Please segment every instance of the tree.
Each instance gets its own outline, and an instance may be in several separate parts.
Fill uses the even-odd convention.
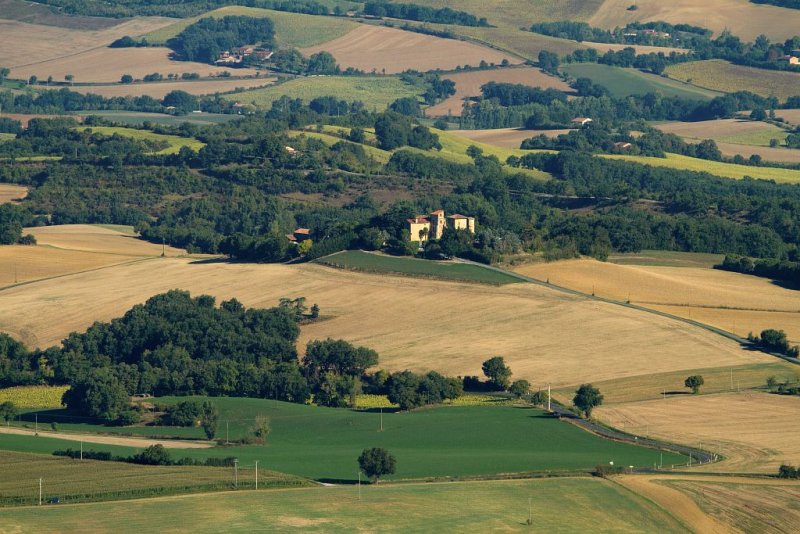
[[[179,113],[188,113],[197,109],[198,107],[198,98],[182,90],[174,90],[164,96],[162,103],[165,107],[174,107]]]
[[[271,425],[270,418],[264,415],[259,415],[255,417],[255,421],[253,429],[253,433],[257,440],[261,443],[266,443],[267,438],[271,431]]]
[[[390,109],[399,114],[411,117],[417,117],[421,116],[422,112],[419,102],[416,97],[404,97],[396,100],[390,104]]]
[[[704,378],[700,375],[693,375],[686,378],[684,384],[686,388],[691,388],[694,394],[698,394],[701,386],[704,384]]]
[[[558,69],[560,62],[558,55],[554,53],[547,51],[543,50],[539,52],[538,59],[539,64],[540,68],[546,72],[554,75],[558,73]]]
[[[129,404],[128,395],[116,376],[112,374],[109,368],[94,370],[89,374],[79,378],[72,383],[70,389],[64,393],[62,401],[69,410],[91,417],[99,418],[110,422],[118,420],[125,412],[129,411]]]
[[[594,407],[601,405],[603,401],[603,396],[597,388],[590,384],[583,384],[578,389],[573,399],[573,404],[583,412],[586,418],[589,418]]]
[[[311,306],[310,311],[310,318],[312,319],[316,319],[319,317],[320,311],[320,307],[316,303]]]
[[[28,85],[34,85],[36,84],[38,80],[37,76],[33,75],[34,76],[30,76],[28,81]]]
[[[65,74],[65,81],[69,82],[71,86],[72,84],[73,86],[74,77],[75,76],[71,74],[67,74],[66,76]]]
[[[132,456],[131,459],[132,463],[148,465],[170,465],[173,463],[169,451],[160,444],[156,444],[148,447],[141,452]]]
[[[0,84],[2,84],[10,73],[10,68],[0,67]]]
[[[213,439],[216,433],[219,415],[216,405],[209,401],[204,401],[202,408],[202,414],[201,425],[208,439]]]
[[[513,382],[508,390],[518,398],[528,394],[530,391],[530,384],[527,380],[521,379]]]
[[[482,370],[484,374],[489,380],[490,385],[497,390],[504,390],[508,389],[510,382],[510,378],[512,374],[511,370],[505,365],[504,358],[499,356],[497,356],[483,362],[482,366]]]
[[[7,423],[16,417],[19,412],[16,406],[12,401],[6,401],[0,404],[0,414]]]
[[[133,83],[134,79],[132,75],[129,74],[125,74],[121,76],[120,82],[123,84],[129,84]]]
[[[776,389],[778,384],[777,379],[775,376],[769,376],[766,381],[766,385],[767,387],[770,392],[774,392]]]
[[[339,72],[339,68],[334,57],[329,52],[321,51],[310,56],[307,68],[307,72],[311,74],[333,74]]]
[[[767,119],[767,112],[763,109],[757,108],[752,110],[749,117],[751,120],[758,121],[763,121]]]
[[[394,474],[396,469],[396,458],[383,448],[371,448],[369,449],[364,449],[358,459],[360,468],[372,481],[376,482],[380,477],[385,475]]]

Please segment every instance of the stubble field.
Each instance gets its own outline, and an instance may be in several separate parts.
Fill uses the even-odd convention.
[[[449,74],[443,77],[456,83],[456,93],[447,99],[427,109],[426,116],[442,116],[450,114],[454,116],[459,116],[462,110],[464,99],[481,95],[481,86],[489,82],[520,84],[526,85],[531,87],[552,88],[567,92],[573,91],[567,84],[558,78],[544,73],[539,68],[525,67],[487,70]],[[511,148],[519,148],[518,144]]]
[[[500,64],[505,58],[512,63],[518,63],[519,59],[511,55],[472,43],[451,39],[447,39],[380,26],[360,25],[347,34],[334,40],[300,50],[306,56],[325,50],[332,54],[343,68],[351,67],[370,72],[398,73],[410,69],[425,71],[439,69],[448,70],[465,65],[478,66],[482,60],[491,63]]]
[[[26,187],[13,184],[0,183],[0,204],[11,203],[17,203],[28,195],[28,188]]]
[[[220,78],[191,81],[148,83],[98,85],[72,86],[70,90],[84,94],[97,94],[107,98],[125,96],[141,96],[145,95],[160,99],[170,92],[176,90],[184,91],[196,95],[206,95],[218,93],[228,93],[241,88],[246,89],[253,89],[268,86],[275,82],[275,78],[263,77],[259,78],[233,79]]]
[[[796,424],[797,414],[800,409],[800,397],[753,392],[702,395],[688,395],[671,398],[598,407],[595,416],[608,424],[636,434],[697,446],[702,442],[703,449],[717,452],[726,457],[725,461],[700,467],[703,471],[777,473],[780,463],[799,464],[800,456],[796,444],[800,436],[800,425]]]
[[[656,0],[640,0],[636,2],[637,9],[633,11],[627,10],[631,4],[630,0],[606,0],[598,10],[587,21],[592,25],[612,29],[636,21],[663,21],[673,23],[684,23],[708,28],[718,33],[727,30],[744,39],[750,41],[763,33],[775,40],[783,40],[797,34],[797,16],[794,10],[767,5],[758,5],[745,0],[712,0],[704,2],[693,0],[673,0],[669,2],[663,2]]]
[[[381,355],[382,366],[390,370],[436,370],[454,375],[476,374],[485,358],[503,354],[518,378],[527,378],[535,384],[572,385],[588,380],[601,380],[693,368],[741,365],[772,360],[768,356],[743,350],[728,340],[680,322],[613,305],[589,301],[532,284],[514,284],[498,287],[346,272],[317,265],[282,266],[196,262],[190,258],[167,258],[127,264],[6,289],[0,295],[0,327],[34,346],[46,347],[59,342],[70,332],[84,329],[96,320],[109,320],[157,293],[177,288],[214,295],[219,299],[238,298],[247,306],[273,306],[280,297],[304,297],[320,306],[327,320],[304,327],[299,346],[311,339],[335,337],[375,348]],[[444,302],[448,311],[432,322],[433,310],[440,310]],[[60,320],[51,320],[57,307]]]
[[[691,84],[703,88],[728,93],[738,91],[748,91],[764,97],[777,97],[781,102],[792,96],[797,96],[800,85],[800,73],[767,70],[733,64],[722,60],[703,60],[668,66],[665,72],[670,78]]]
[[[629,300],[634,304],[659,310],[712,325],[745,337],[750,332],[758,333],[765,328],[784,329],[793,341],[800,342],[800,292],[782,287],[763,278],[707,268],[642,265],[621,265],[587,259],[521,266],[515,270],[521,274],[586,293],[621,301]]]

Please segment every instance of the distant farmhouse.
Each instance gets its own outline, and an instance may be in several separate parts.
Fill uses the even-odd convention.
[[[274,52],[268,50],[258,49],[248,46],[241,47],[235,47],[228,51],[224,51],[219,54],[218,59],[214,62],[217,64],[225,64],[225,65],[242,63],[246,57],[253,56],[259,61],[265,61],[271,58]]]
[[[409,231],[411,241],[417,241],[424,242],[430,239],[437,240],[441,238],[444,232],[445,228],[452,228],[458,230],[467,230],[475,234],[476,225],[474,217],[457,214],[446,216],[444,211],[440,209],[433,212],[427,216],[419,215],[411,219],[407,219],[407,227]]]
[[[571,125],[579,127],[583,127],[594,121],[590,118],[584,117],[577,117],[571,120]]]
[[[308,240],[311,238],[311,231],[306,228],[297,228],[294,232],[290,234],[286,234],[286,237],[290,243],[298,244]]]

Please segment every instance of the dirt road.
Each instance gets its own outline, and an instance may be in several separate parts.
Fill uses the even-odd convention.
[[[44,437],[73,441],[91,443],[137,447],[142,448],[157,444],[161,444],[164,448],[183,449],[211,448],[214,445],[210,442],[182,440],[156,439],[89,434],[82,434],[57,432],[39,431],[38,435]],[[34,431],[18,428],[0,427],[0,433],[31,436],[35,435]]]

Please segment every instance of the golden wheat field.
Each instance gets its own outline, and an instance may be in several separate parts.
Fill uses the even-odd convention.
[[[12,68],[11,77],[26,79],[35,74],[41,81],[52,75],[54,80],[63,80],[67,74],[73,74],[75,82],[118,82],[123,75],[129,74],[138,80],[149,73],[160,73],[165,77],[169,74],[197,73],[202,76],[210,76],[225,72],[238,76],[251,76],[256,74],[255,69],[233,69],[195,62],[175,61],[170,59],[171,49],[152,47],[144,48],[113,48],[101,47],[66,57]]]
[[[528,67],[516,67],[499,69],[457,73],[444,76],[444,78],[455,82],[456,93],[452,96],[426,110],[427,116],[441,116],[450,114],[455,116],[459,116],[463,107],[464,99],[481,95],[481,86],[489,82],[521,84],[533,87],[552,88],[567,92],[573,91],[568,84],[558,78],[546,74],[538,68]],[[518,145],[512,148],[518,148]]]
[[[670,78],[691,84],[703,88],[723,92],[748,91],[764,97],[776,97],[782,101],[797,95],[800,90],[800,73],[792,72],[766,70],[734,64],[721,60],[704,60],[672,65],[667,68],[665,73]]]
[[[131,227],[111,225],[93,225],[75,224],[28,228],[24,232],[33,234],[37,239],[38,244],[61,249],[120,255],[150,257],[160,256],[162,252],[162,245],[152,243],[136,238]],[[184,250],[168,246],[163,249],[167,256],[173,256],[185,254]]]
[[[653,125],[659,130],[693,140],[714,139],[728,140],[733,139],[739,139],[741,143],[750,140],[756,141],[765,140],[767,145],[770,138],[783,139],[786,134],[785,130],[771,124],[764,122],[739,119],[720,119],[707,121],[687,122],[668,122]]]
[[[620,265],[588,259],[526,265],[515,269],[521,274],[587,293],[622,301],[629,300],[635,304],[656,309],[715,326],[744,336],[751,331],[757,333],[766,328],[784,329],[792,341],[800,341],[800,292],[779,286],[764,278],[706,268],[635,265]]]
[[[793,125],[800,125],[800,109],[791,109],[789,110],[776,110],[776,116],[779,118],[783,118],[787,122]]]
[[[448,133],[474,141],[504,148],[508,148],[519,149],[522,142],[526,139],[540,135],[545,135],[549,137],[555,137],[559,135],[566,134],[573,130],[568,129],[548,130],[528,130],[517,128],[505,128],[501,129],[469,130],[453,130]]]
[[[0,12],[0,64],[12,69],[12,77],[17,75],[15,68],[49,61],[61,58],[68,60],[77,54],[95,49],[103,49],[113,41],[126,35],[136,35],[170,25],[173,19],[157,17],[149,17],[130,19],[109,28],[94,30],[73,29],[47,25],[30,24],[17,21],[3,20]],[[56,73],[44,73],[45,78],[48,74]]]
[[[318,303],[326,320],[302,328],[301,345],[311,339],[334,337],[375,348],[381,355],[381,366],[391,370],[433,369],[453,375],[480,374],[480,363],[490,356],[503,354],[516,375],[538,384],[550,382],[559,385],[694,368],[699,365],[714,367],[773,361],[760,353],[742,350],[737,344],[698,328],[669,319],[613,305],[590,301],[532,284],[514,284],[502,287],[354,273],[311,264],[297,266],[236,264],[201,262],[188,258],[157,258],[7,289],[0,293],[0,328],[34,346],[48,346],[59,342],[70,332],[84,329],[96,320],[109,320],[157,293],[176,288],[211,294],[220,299],[235,297],[248,306],[272,306],[282,297],[306,297],[309,303]],[[60,320],[52,320],[56,309]]]
[[[2,183],[0,186],[0,204],[11,203],[16,203],[28,195],[28,191],[27,187],[11,184]]]
[[[107,98],[122,96],[141,96],[145,95],[160,99],[173,90],[179,90],[196,95],[206,95],[218,93],[228,93],[240,89],[252,89],[264,87],[273,84],[276,78],[261,77],[257,78],[232,79],[228,78],[208,79],[193,81],[161,82],[157,83],[114,84],[104,85],[75,86],[70,89],[83,94],[97,94]]]
[[[800,450],[796,445],[800,437],[800,427],[797,423],[797,415],[800,408],[800,397],[753,392],[734,393],[706,395],[684,395],[655,400],[598,407],[593,414],[606,423],[638,435],[650,436],[694,446],[722,454],[726,459],[722,462],[701,466],[703,470],[719,472],[742,472],[747,471],[776,473],[780,463],[800,464]]]
[[[758,5],[745,0],[709,0],[702,2],[695,0],[673,0],[666,2],[655,0],[636,0],[637,9],[633,11],[627,9],[634,3],[629,0],[606,0],[598,10],[587,20],[591,25],[612,29],[636,21],[646,22],[653,21],[663,21],[676,24],[685,23],[708,28],[718,33],[727,30],[746,40],[753,40],[762,33],[768,35],[774,40],[784,40],[798,33],[798,16],[794,10],[766,5]]]
[[[425,71],[437,69],[447,70],[464,65],[478,66],[482,60],[491,63],[500,64],[505,58],[512,63],[520,63],[519,59],[509,54],[471,43],[452,39],[447,39],[380,26],[361,25],[343,36],[322,44],[300,50],[306,56],[322,51],[330,52],[342,68],[351,67],[370,72],[398,73],[410,69]]]

